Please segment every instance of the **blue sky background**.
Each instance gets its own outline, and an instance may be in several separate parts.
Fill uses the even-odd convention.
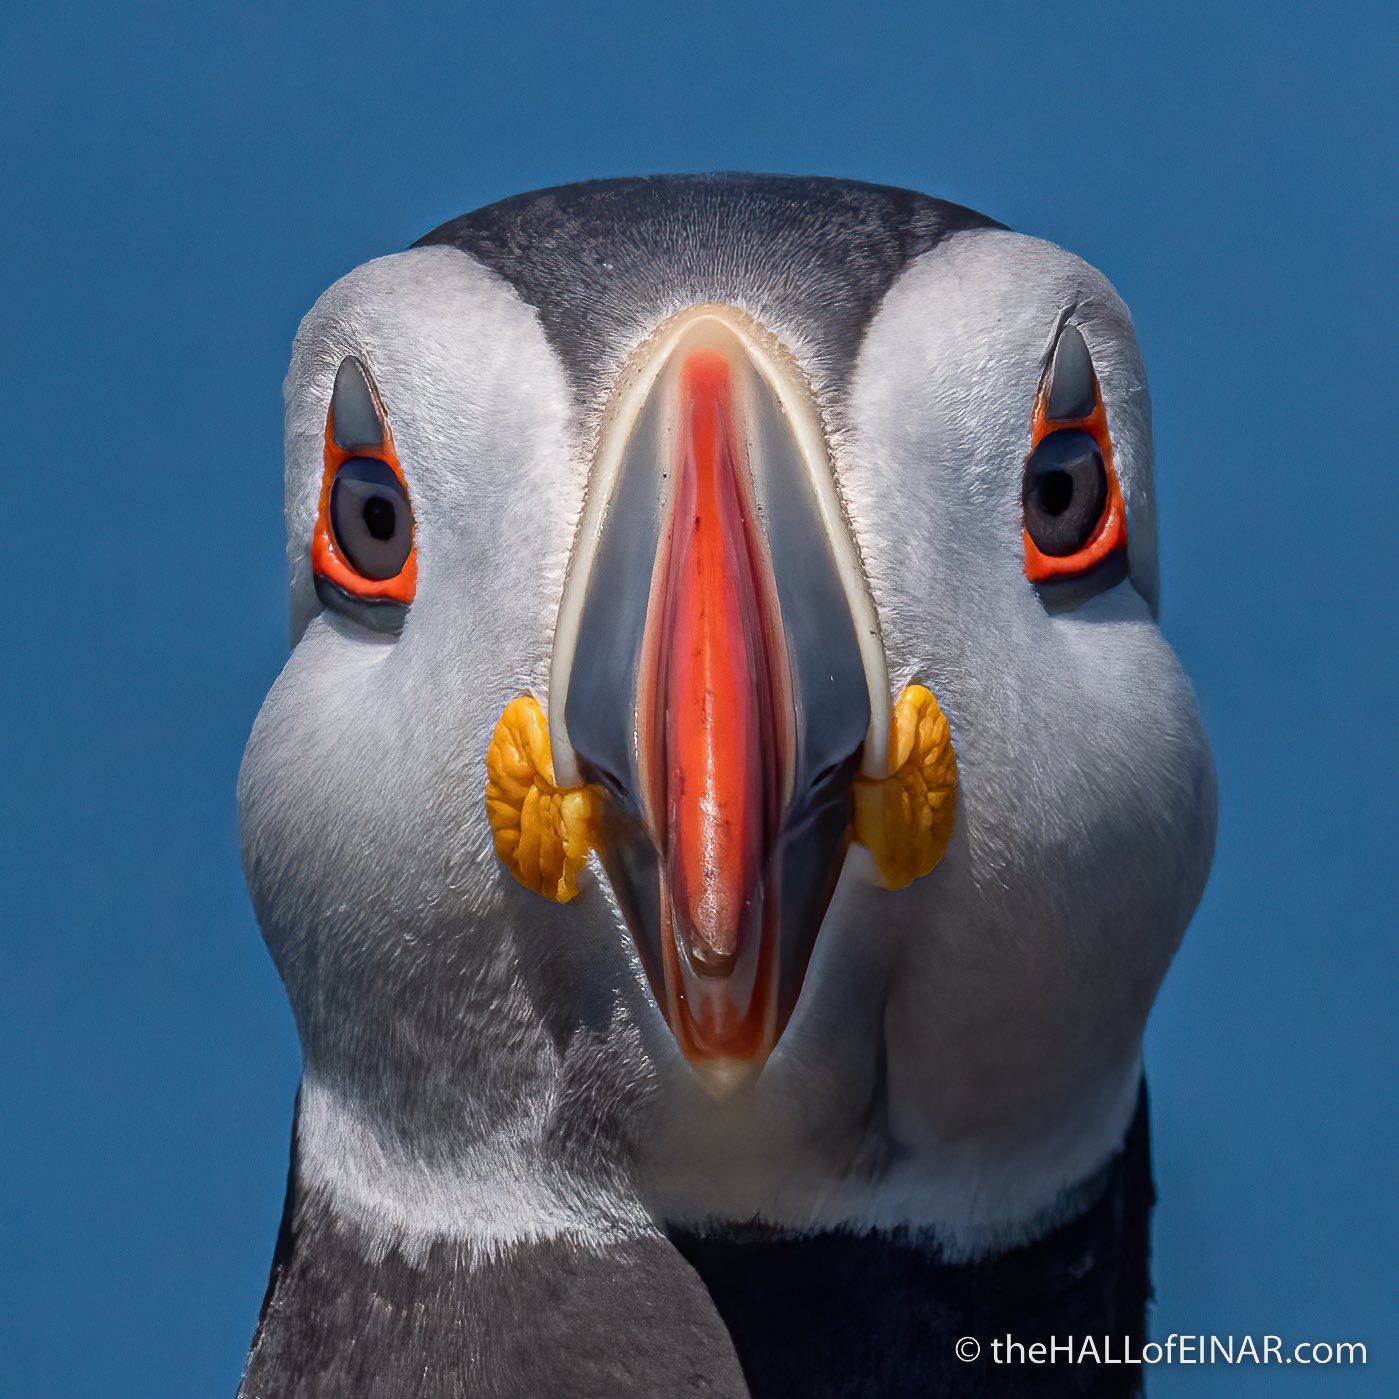
[[[0,16],[0,371],[6,572],[0,1008],[0,1388],[24,1399],[231,1397],[262,1294],[281,1202],[298,1055],[289,1015],[242,890],[232,794],[241,745],[286,649],[280,481],[280,384],[296,322],[330,280],[467,209],[522,189],[595,175],[725,167],[827,173],[914,186],[970,205],[1078,251],[1106,271],[1133,307],[1155,394],[1166,630],[1195,682],[1219,766],[1223,810],[1216,873],[1157,1009],[1149,1040],[1159,1180],[1156,1329],[1367,1341],[1366,1371],[1157,1371],[1155,1396],[1398,1394],[1395,821],[1396,130],[1394,6],[951,4],[646,7],[611,5],[43,4],[29,0]]]

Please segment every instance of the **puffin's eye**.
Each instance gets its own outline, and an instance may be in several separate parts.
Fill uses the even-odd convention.
[[[1043,372],[1033,412],[1030,453],[1025,463],[1022,485],[1024,568],[1030,582],[1057,587],[1071,579],[1078,590],[1088,581],[1096,592],[1125,576],[1126,513],[1113,462],[1113,451],[1101,391],[1086,342],[1076,325],[1065,323]]]
[[[332,484],[329,513],[336,544],[349,563],[366,579],[380,581],[394,578],[402,571],[413,546],[413,520],[407,494],[394,472],[384,462],[371,458],[351,458],[338,468]]]
[[[1095,440],[1087,433],[1075,430],[1061,430],[1044,437],[1026,463],[1023,490],[1024,524],[1032,542],[1042,554],[1054,557],[1070,556],[1087,546],[1100,524],[1108,499],[1107,471]]]
[[[312,550],[313,575],[317,592],[324,603],[376,631],[398,632],[415,594],[417,567],[414,514],[382,402],[364,364],[349,356],[339,366],[327,419],[321,496]]]

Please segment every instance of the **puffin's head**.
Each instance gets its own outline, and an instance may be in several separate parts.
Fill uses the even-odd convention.
[[[883,1013],[892,1094],[907,1082],[962,1116],[1054,1026],[1068,1079],[1088,1074],[1095,1054],[1133,1062],[1147,1008],[1202,887],[1213,841],[1214,779],[1188,685],[1156,627],[1157,569],[1148,393],[1126,309],[1100,275],[1075,257],[934,199],[837,181],[716,177],[606,182],[525,196],[446,224],[412,250],[365,265],[328,291],[301,327],[287,384],[287,495],[295,650],[258,721],[240,784],[249,882],[314,1060],[368,1053],[364,1033],[421,1046],[470,1031],[475,1047],[448,1055],[457,1068],[535,1044],[532,1023],[604,1025],[621,1003],[644,1029],[660,1013],[684,1056],[715,1089],[746,1081],[769,1059],[799,1060],[818,1039],[875,1072]],[[876,1006],[870,1044],[838,1050],[846,996]],[[595,849],[603,887],[565,904]]]

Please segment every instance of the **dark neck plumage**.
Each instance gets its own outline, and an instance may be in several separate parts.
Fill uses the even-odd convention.
[[[754,1399],[887,1399],[935,1395],[942,1399],[1008,1399],[1021,1394],[1083,1399],[1120,1399],[1141,1393],[1140,1367],[1120,1364],[995,1364],[991,1342],[1008,1337],[1025,1344],[1092,1337],[1120,1358],[1128,1338],[1139,1355],[1150,1295],[1149,1222],[1154,1199],[1145,1086],[1123,1149],[1105,1170],[1096,1200],[1085,1212],[1034,1243],[975,1262],[948,1262],[916,1239],[896,1234],[833,1232],[805,1237],[754,1226],[707,1236],[673,1229],[671,1239],[703,1279],[733,1339]],[[974,1338],[982,1349],[978,1361],[962,1361],[954,1348],[962,1337]]]
[[[1154,1199],[1145,1088],[1130,1130],[1088,1209],[1032,1244],[973,1262],[950,1262],[915,1237],[894,1233],[797,1235],[757,1226],[704,1235],[683,1231],[616,1241],[600,1252],[563,1236],[515,1246],[487,1260],[467,1258],[459,1246],[440,1242],[415,1261],[370,1246],[321,1203],[300,1197],[295,1142],[284,1215],[269,1285],[238,1399],[343,1399],[350,1395],[426,1399],[663,1399],[674,1394],[711,1399],[1011,1399],[1020,1395],[1121,1399],[1141,1393],[1140,1368],[1124,1364],[994,1364],[991,1342],[1009,1337],[1024,1345],[1093,1337],[1120,1357],[1128,1341],[1140,1352],[1149,1297],[1149,1222]],[[966,1363],[954,1348],[963,1336],[980,1342],[981,1358]]]
[[[700,1281],[661,1233],[615,1240],[601,1250],[566,1235],[513,1245],[486,1258],[472,1257],[457,1243],[440,1242],[411,1262],[395,1250],[376,1249],[323,1205],[300,1192],[295,1134],[287,1198],[266,1296],[237,1399],[553,1399],[653,1399],[675,1393],[702,1399],[747,1399],[748,1391],[731,1343]]]

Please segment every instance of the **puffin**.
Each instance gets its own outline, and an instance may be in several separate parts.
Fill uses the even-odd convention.
[[[284,1214],[239,1399],[945,1396],[1140,1393],[1154,1191],[1141,1044],[1149,1009],[1205,885],[1214,846],[1217,786],[1191,684],[1161,633],[1150,398],[1129,312],[1106,278],[1075,255],[958,205],[910,191],[832,178],[725,174],[598,180],[519,195],[452,220],[331,285],[299,326],[285,387],[285,504],[292,649],[254,724],[237,785],[244,868],[257,919],[292,1006],[303,1055]],[[1072,1339],[1089,1350],[1054,1365],[1027,1363],[1028,1347]]]

